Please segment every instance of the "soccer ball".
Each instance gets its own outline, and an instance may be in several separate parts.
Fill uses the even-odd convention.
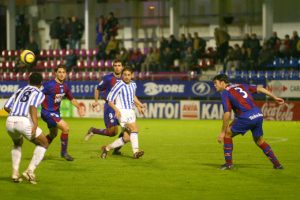
[[[35,55],[32,51],[28,50],[24,50],[20,55],[20,59],[22,63],[23,62],[25,64],[31,64],[33,63],[35,59]]]

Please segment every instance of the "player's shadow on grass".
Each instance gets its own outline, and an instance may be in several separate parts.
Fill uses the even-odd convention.
[[[234,169],[238,169],[241,168],[239,169],[254,168],[259,168],[263,169],[267,166],[263,164],[256,164],[252,163],[250,164],[234,164]],[[222,164],[220,163],[221,164],[211,163],[203,163],[200,165],[205,166],[207,166],[211,168],[215,168],[219,169],[220,168]]]
[[[6,176],[0,176],[0,181],[3,182],[12,182],[13,183],[12,179],[10,177]]]
[[[65,159],[61,157],[58,155],[59,156],[49,155],[45,155],[43,159],[43,161],[51,161],[49,160],[56,161],[65,161]]]

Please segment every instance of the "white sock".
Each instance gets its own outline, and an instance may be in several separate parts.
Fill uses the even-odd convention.
[[[22,152],[21,151],[21,147],[13,147],[12,152],[11,150],[12,162],[13,173],[17,173],[19,172],[19,168],[21,159]]]
[[[32,159],[28,167],[28,170],[31,170],[33,172],[42,160],[46,151],[46,148],[43,147],[38,145],[35,149],[33,155]]]
[[[132,147],[133,153],[135,153],[139,151],[138,137],[138,133],[136,132],[131,132],[130,137],[130,139]]]
[[[114,149],[118,147],[123,146],[125,144],[122,137],[117,139],[114,141],[114,142],[109,145],[108,144],[108,149],[106,150]]]

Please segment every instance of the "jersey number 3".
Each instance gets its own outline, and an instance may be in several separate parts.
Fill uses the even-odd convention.
[[[243,98],[247,98],[248,96],[247,92],[246,92],[241,88],[239,87],[235,87],[234,89],[239,92],[242,96]]]

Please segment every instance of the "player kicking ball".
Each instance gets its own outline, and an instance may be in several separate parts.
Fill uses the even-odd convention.
[[[283,104],[284,100],[276,96],[264,88],[259,86],[252,86],[245,84],[230,84],[228,77],[224,74],[219,74],[213,78],[214,85],[217,91],[221,93],[222,103],[224,112],[223,119],[223,123],[221,131],[218,138],[218,142],[220,143],[224,142],[224,155],[226,163],[220,167],[221,170],[229,170],[233,168],[232,156],[233,146],[233,142],[232,138],[237,135],[240,134],[244,135],[247,131],[251,130],[253,138],[257,146],[262,149],[265,155],[269,158],[273,165],[274,169],[283,169],[283,167],[280,163],[269,145],[263,138],[263,131],[262,127],[263,121],[263,115],[260,109],[256,106],[251,93],[262,93],[273,98],[278,104]],[[229,124],[232,109],[235,114],[235,118],[233,122]]]
[[[134,104],[140,113],[144,115],[144,107],[142,103],[138,99],[135,95],[136,93],[136,87],[137,89],[136,83],[131,80],[132,78],[133,70],[130,68],[124,68],[122,71],[122,80],[116,83],[110,92],[107,97],[108,105],[115,111],[115,115],[124,131],[123,137],[118,138],[112,143],[106,146],[102,146],[102,151],[101,158],[106,158],[109,151],[122,146],[126,143],[130,141],[132,146],[133,154],[133,158],[137,159],[144,155],[144,151],[139,150],[138,135],[138,127],[136,121],[136,117],[134,109]]]

